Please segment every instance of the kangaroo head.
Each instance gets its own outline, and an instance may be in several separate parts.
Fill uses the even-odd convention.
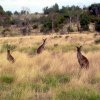
[[[43,43],[45,43],[47,38],[45,38],[44,40],[43,38]]]
[[[7,53],[10,53],[10,51],[11,50],[7,49]]]
[[[82,47],[82,46],[77,47],[76,45],[76,47],[78,52],[80,52]]]

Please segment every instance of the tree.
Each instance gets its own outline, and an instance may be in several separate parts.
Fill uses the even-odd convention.
[[[54,6],[53,4],[53,9],[55,9],[55,12],[58,13],[59,11],[59,7],[57,3],[56,2]]]
[[[26,14],[26,11],[25,10],[21,10],[21,14]]]
[[[7,15],[11,17],[12,13],[11,11],[6,11]]]
[[[15,15],[19,15],[19,12],[15,11],[14,14]]]
[[[4,11],[3,10],[3,8],[0,4],[0,10]]]
[[[80,22],[81,28],[85,31],[89,30],[89,26],[88,26],[90,22],[90,19],[87,12],[83,12],[85,13],[81,14],[80,18]]]
[[[49,6],[43,8],[43,13],[45,14],[49,14],[50,9],[47,7]]]
[[[6,13],[2,10],[0,10],[0,25],[6,26],[4,25],[6,24],[7,26],[7,22],[11,19],[10,18],[7,14],[8,13]]]
[[[100,32],[100,18],[99,18],[95,25],[95,30],[99,32]]]
[[[91,14],[96,16],[99,17],[100,13],[100,3],[96,4],[91,4],[88,8],[88,9],[90,13]]]

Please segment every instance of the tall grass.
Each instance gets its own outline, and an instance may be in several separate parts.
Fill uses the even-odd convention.
[[[13,37],[11,40],[3,38],[1,44],[0,43],[1,49],[4,42],[5,41],[9,41],[10,45],[16,45],[16,49],[12,52],[12,54],[15,59],[15,63],[13,64],[7,61],[6,56],[6,51],[0,53],[0,100],[52,100],[99,100],[100,98],[100,58],[100,54],[99,50],[100,46],[99,44],[97,45],[92,44],[92,40],[93,36],[90,35],[85,39],[86,41],[84,45],[84,37],[82,37],[87,35],[76,35],[76,37],[73,35],[69,36],[66,41],[64,34],[61,38],[52,38],[49,36],[33,36],[32,38],[28,37],[23,37],[22,41],[19,45],[20,38],[16,38],[15,37],[16,41],[13,40]],[[84,69],[80,69],[79,62],[78,64],[76,53],[76,44],[78,45],[82,45],[83,43],[82,54],[84,55],[89,59],[90,65],[88,70]],[[43,37],[47,37],[46,48],[40,55],[36,54],[37,47],[39,46],[41,41]],[[81,36],[83,40],[78,44],[77,43],[78,41]],[[54,44],[58,44],[58,46],[54,46]],[[92,49],[92,48],[96,48],[97,49]],[[12,40],[12,44],[10,43]]]

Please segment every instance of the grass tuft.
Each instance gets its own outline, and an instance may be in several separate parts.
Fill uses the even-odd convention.
[[[1,82],[10,84],[14,82],[14,77],[8,76],[1,76],[0,81],[1,79]]]

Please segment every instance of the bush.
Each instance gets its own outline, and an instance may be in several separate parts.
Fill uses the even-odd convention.
[[[37,29],[38,27],[37,23],[36,25],[35,23],[33,26],[33,29]]]
[[[28,53],[30,54],[28,55],[32,55],[37,53],[37,47],[32,47]]]
[[[33,90],[34,88],[35,92],[47,92],[49,89],[50,88],[46,85],[35,84],[31,84],[33,85],[31,86]]]
[[[70,36],[65,36],[65,40],[66,39]]]
[[[24,53],[28,52],[29,48],[27,47],[22,47],[18,50],[21,52],[26,52]]]
[[[99,44],[100,43],[100,39],[96,39],[94,42],[95,44]]]
[[[24,28],[22,30],[21,28],[21,33],[25,36],[27,32],[27,30],[28,29]]]
[[[62,84],[70,82],[71,76],[72,75],[55,75],[51,76],[52,75],[45,77],[41,80],[44,82],[44,83],[52,87],[55,87],[59,85],[60,84]]]
[[[1,48],[0,52],[3,52],[7,50],[8,49],[13,50],[18,46],[14,45],[11,45],[5,44],[1,46]]]
[[[69,25],[67,28],[68,33],[69,32],[74,32],[74,31]]]
[[[47,22],[49,23],[46,23],[41,27],[40,32],[47,33],[49,33],[51,31],[52,27],[52,26],[51,22]]]
[[[90,19],[87,12],[85,12],[81,14],[80,19],[80,23],[81,27],[84,31],[88,31],[89,30],[89,26],[88,26],[90,22]]]
[[[62,92],[58,94],[56,98],[58,100],[67,100],[66,95],[67,95],[66,91],[62,90],[64,91],[60,91]]]
[[[10,83],[14,82],[14,77],[8,76],[10,77],[6,76],[3,76],[0,78],[1,82],[2,82],[10,84]]]
[[[94,84],[99,83],[100,82],[100,78],[94,77],[92,77],[89,82],[89,83]]]
[[[54,44],[54,47],[57,47],[58,45],[59,44]]]
[[[55,32],[59,32],[59,28],[55,28],[55,30],[54,28]]]
[[[100,32],[100,19],[95,25],[95,30],[99,32]]]

